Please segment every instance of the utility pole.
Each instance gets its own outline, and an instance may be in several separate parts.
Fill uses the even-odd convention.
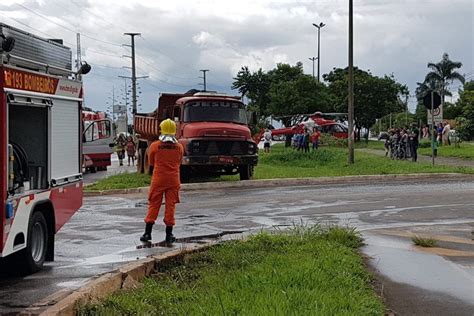
[[[199,77],[203,79],[203,91],[206,91],[207,87],[206,89],[206,72],[210,71],[207,69],[203,69],[199,71],[203,72],[203,77]]]
[[[78,72],[81,67],[82,60],[81,53],[81,46],[80,33],[77,33],[76,36],[77,40],[76,63],[76,69]],[[82,75],[78,73],[77,77],[80,82],[82,79]]]
[[[312,61],[312,74],[314,80],[315,77],[315,60],[319,59],[316,57],[312,57],[308,59]],[[319,79],[318,80],[319,82]]]
[[[139,36],[142,34],[140,33],[124,33],[124,35],[126,35],[130,36],[131,41],[131,45],[124,45],[131,47],[131,56],[126,56],[131,58],[132,62],[132,74],[131,78],[132,82],[132,109],[133,121],[135,120],[134,119],[137,107],[136,83],[137,78],[136,75],[136,71],[135,50],[135,36]],[[135,131],[133,128],[133,136],[135,136]]]
[[[348,145],[349,149],[348,162],[350,164],[354,164],[354,116],[354,85],[353,62],[353,0],[349,0],[349,57],[348,55],[349,63],[348,93]]]

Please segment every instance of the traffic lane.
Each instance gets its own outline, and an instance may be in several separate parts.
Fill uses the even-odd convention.
[[[474,221],[468,204],[459,201],[469,201],[474,185],[468,182],[452,182],[448,184],[436,185],[436,190],[430,189],[433,185],[425,182],[405,185],[396,184],[376,185],[299,187],[243,190],[218,190],[211,192],[183,192],[182,203],[178,206],[176,236],[186,236],[204,234],[226,230],[235,230],[258,229],[279,226],[290,226],[302,222],[336,222],[344,224],[354,224],[363,229],[367,229],[419,223],[430,224],[438,222],[438,218],[444,214],[440,207],[431,213],[432,207],[426,208],[420,207],[424,205],[431,206],[435,196],[443,200],[444,205],[452,205],[449,221]],[[30,305],[61,289],[73,289],[79,287],[90,277],[113,269],[128,261],[164,250],[160,248],[139,250],[135,249],[144,226],[143,219],[146,209],[146,198],[140,194],[135,196],[115,196],[91,198],[85,199],[83,208],[63,228],[57,236],[56,261],[47,265],[46,271],[24,278],[10,278],[0,280],[0,303],[5,308]],[[158,240],[164,238],[163,225],[155,225],[154,238]],[[386,222],[386,215],[392,216],[392,222]],[[417,219],[417,213],[424,215]]]

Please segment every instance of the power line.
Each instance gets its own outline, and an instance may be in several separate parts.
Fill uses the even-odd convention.
[[[15,18],[6,16],[0,13],[0,16],[10,19],[21,25],[26,27],[36,32],[36,33],[40,33],[44,35],[49,38],[55,38],[57,37],[39,30],[36,28],[32,27],[29,25]],[[72,43],[67,41],[62,41],[65,43],[71,46],[71,47],[75,47],[75,44]]]
[[[77,31],[72,29],[53,20],[29,8],[21,4],[17,3],[17,5],[26,10],[32,13],[37,16],[42,18],[47,21],[56,25],[68,31],[75,33],[79,32]],[[119,47],[123,47],[121,45],[111,42],[110,42],[93,37],[85,33],[81,33],[81,35],[92,40],[106,44]],[[61,20],[61,21],[65,22],[62,20]]]
[[[196,78],[190,77],[182,77],[170,74],[160,70],[154,65],[148,62],[143,58],[139,56],[136,57],[154,70],[166,76],[173,77],[177,79],[186,80],[192,80]]]

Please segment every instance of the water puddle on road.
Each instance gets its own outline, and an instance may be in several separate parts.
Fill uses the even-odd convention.
[[[369,233],[364,233],[365,241],[367,245],[362,248],[363,252],[370,257],[370,264],[381,274],[396,282],[406,284],[431,291],[444,293],[451,296],[470,303],[474,303],[474,277],[473,273],[474,267],[461,266],[440,256],[416,251],[407,241],[395,238],[388,238]]]

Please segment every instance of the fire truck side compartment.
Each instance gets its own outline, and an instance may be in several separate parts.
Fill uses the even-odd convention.
[[[31,106],[15,104],[9,104],[9,142],[18,146],[26,153],[27,159],[29,178],[33,180],[29,183],[29,187],[33,189],[43,189],[47,187],[48,163],[48,151],[49,147],[48,142],[48,107]]]

